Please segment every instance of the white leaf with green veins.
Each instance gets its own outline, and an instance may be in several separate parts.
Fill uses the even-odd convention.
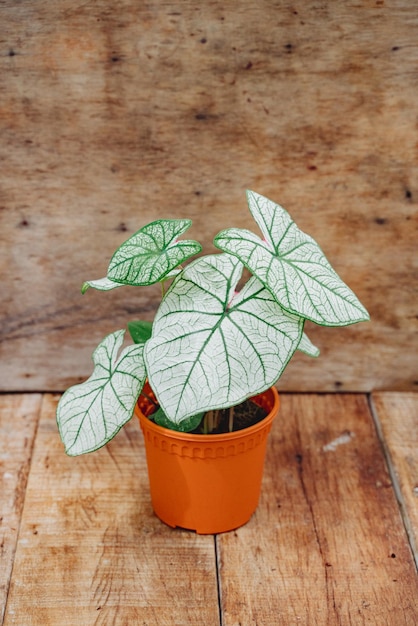
[[[133,285],[149,285],[160,281],[164,278],[176,267],[192,256],[200,252],[202,248],[198,242],[190,240],[178,240],[178,237],[190,227],[191,220],[183,219],[181,220],[157,220],[143,227],[132,236],[117,249],[110,262],[107,274],[107,278],[118,283]]]
[[[190,264],[174,282],[166,295],[154,320],[152,336],[146,344],[144,354],[149,380],[167,417],[177,424],[199,412],[232,406],[268,388],[276,382],[299,344],[302,335],[304,320],[284,311],[256,277],[252,277],[238,294],[234,292],[244,266],[231,255],[217,254],[198,259]]]
[[[262,231],[264,240],[248,230],[233,228],[222,231],[215,237],[215,245],[224,251],[236,255],[254,275],[270,290],[281,306],[290,312],[326,326],[342,326],[369,319],[368,313],[355,295],[333,270],[317,243],[297,227],[285,209],[266,198],[249,190],[247,195],[250,211]]]
[[[125,331],[119,330],[107,336],[98,346],[93,354],[94,370],[92,376],[85,382],[68,389],[60,400],[57,411],[57,421],[60,435],[68,455],[75,456],[96,450],[109,442],[132,416],[134,408],[146,378],[143,356],[144,343],[129,346],[118,356],[122,344]]]

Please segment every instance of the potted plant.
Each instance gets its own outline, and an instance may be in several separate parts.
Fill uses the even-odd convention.
[[[110,441],[136,411],[145,439],[152,500],[155,512],[166,523],[208,533],[230,530],[247,522],[258,503],[267,434],[278,409],[278,396],[274,386],[297,349],[316,357],[319,353],[304,333],[305,319],[327,326],[342,326],[370,319],[368,313],[353,293],[334,271],[316,242],[300,230],[282,207],[255,192],[247,191],[249,210],[261,230],[262,237],[245,229],[229,228],[217,234],[213,242],[221,253],[198,257],[183,266],[187,259],[202,252],[199,242],[178,239],[192,225],[190,220],[158,220],[143,227],[118,248],[112,257],[105,278],[84,282],[82,293],[90,287],[105,291],[124,285],[143,286],[161,282],[163,298],[153,321],[129,321],[128,327],[134,343],[121,350],[125,331],[119,330],[108,335],[93,352],[94,372],[88,380],[67,390],[60,400],[57,411],[58,428],[68,455],[78,455],[96,450]],[[238,407],[265,410],[243,428],[238,423]],[[244,474],[247,455],[258,467]],[[244,285],[240,283],[244,266],[250,273]]]

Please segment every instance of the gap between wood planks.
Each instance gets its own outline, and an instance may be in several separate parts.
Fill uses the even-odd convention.
[[[416,543],[413,525],[408,513],[408,509],[399,480],[394,461],[393,461],[389,445],[385,438],[379,412],[375,404],[373,393],[367,394],[370,412],[374,422],[378,439],[380,443],[382,450],[392,483],[393,490],[395,494],[404,526],[406,536],[408,540],[417,570],[418,570],[418,547]]]
[[[220,552],[218,542],[218,535],[214,535],[214,545],[215,557],[216,577],[218,597],[219,624],[219,626],[223,626],[223,615],[222,592],[222,587],[220,559]]]

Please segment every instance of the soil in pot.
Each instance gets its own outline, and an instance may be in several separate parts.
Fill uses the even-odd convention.
[[[230,408],[214,410],[210,412],[210,418],[215,426],[210,431],[211,434],[217,434],[237,431],[251,426],[257,423],[266,417],[268,413],[265,409],[249,399],[240,404]],[[204,420],[198,428],[192,431],[195,434],[204,434]],[[206,414],[206,419],[209,417]]]
[[[208,411],[202,421],[197,428],[189,432],[192,434],[221,434],[229,432],[233,432],[247,428],[256,424],[265,418],[269,413],[262,404],[257,401],[256,396],[230,408]],[[139,404],[144,414],[153,420],[152,414],[158,409],[158,404],[154,394],[147,382],[145,389],[141,395],[139,400]]]

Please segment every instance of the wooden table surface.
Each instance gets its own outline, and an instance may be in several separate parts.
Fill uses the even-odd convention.
[[[179,625],[208,626],[337,625],[416,626],[418,622],[417,548],[418,537],[418,394],[386,392],[371,394],[285,394],[269,440],[264,481],[259,508],[248,524],[237,531],[215,536],[199,536],[192,532],[165,527],[152,513],[142,439],[138,424],[133,419],[109,445],[96,453],[73,459],[64,455],[55,424],[55,410],[59,395],[48,394],[0,395],[0,624],[7,626]]]

